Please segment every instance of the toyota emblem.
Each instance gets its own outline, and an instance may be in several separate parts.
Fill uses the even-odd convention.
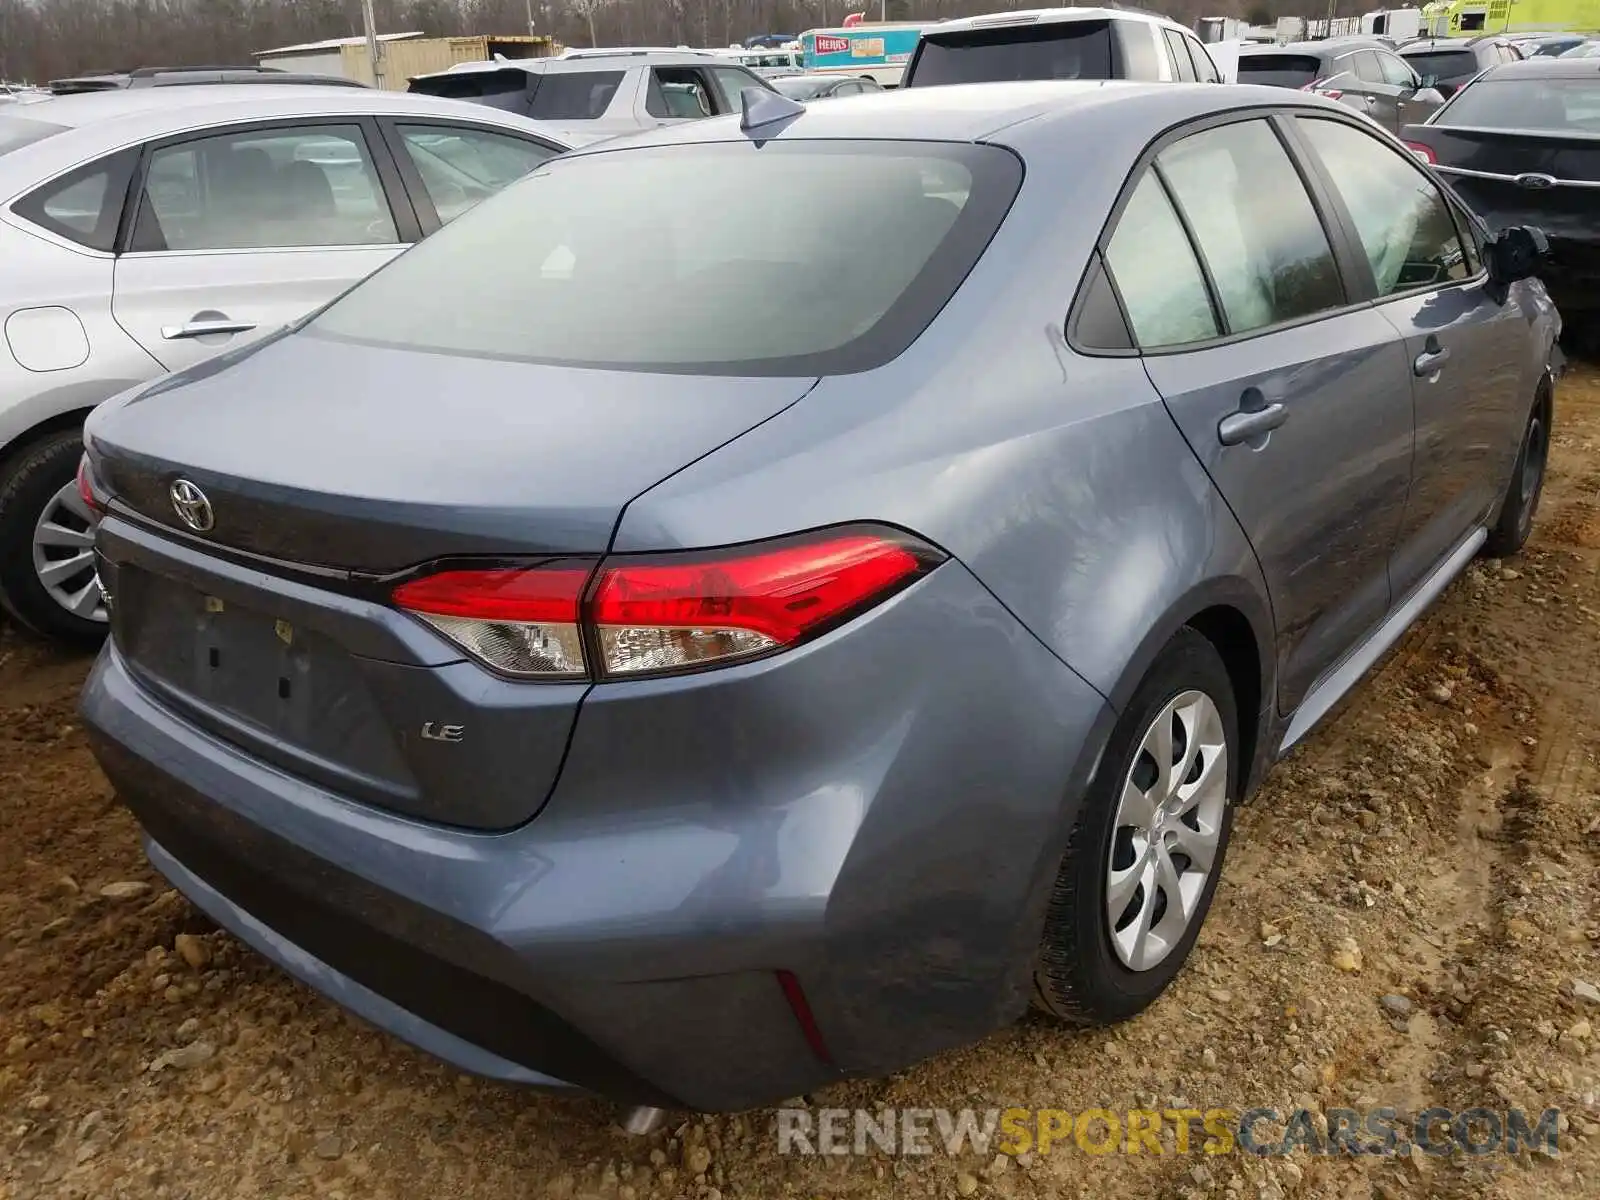
[[[197,485],[186,479],[179,478],[172,483],[169,489],[169,498],[176,514],[189,529],[201,533],[209,532],[214,526],[214,514],[210,501]]]

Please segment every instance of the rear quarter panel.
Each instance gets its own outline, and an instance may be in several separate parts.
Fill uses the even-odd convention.
[[[26,439],[32,429],[65,414],[90,408],[120,392],[161,373],[161,367],[120,329],[111,314],[113,261],[110,257],[80,252],[25,230],[9,216],[0,219],[0,398],[0,455]],[[47,351],[34,341],[41,319],[64,336]],[[72,351],[79,337],[74,326],[82,328],[80,350]]]
[[[1027,180],[990,248],[941,315],[901,358],[877,370],[825,379],[803,402],[642,495],[626,509],[614,544],[618,551],[731,543],[850,520],[879,520],[914,530],[959,558],[1049,648],[1115,705],[1127,699],[1154,654],[1204,595],[1229,594],[1247,611],[1263,648],[1272,635],[1259,568],[1246,540],[1170,418],[1138,359],[1080,357],[1065,344],[1064,321],[1104,216],[1143,145],[1120,128],[1113,108],[1090,108],[1075,115],[1070,147],[1058,130],[1018,131],[1012,139],[1025,156]],[[1193,90],[1172,88],[1175,115],[1194,105]]]

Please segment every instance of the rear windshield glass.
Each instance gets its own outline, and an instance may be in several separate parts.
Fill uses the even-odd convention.
[[[44,139],[62,131],[65,126],[19,118],[3,117],[0,121],[0,155]]]
[[[624,73],[620,71],[593,71],[595,72],[547,73],[540,80],[529,114],[532,118],[552,121],[598,119],[606,112],[622,81]]]
[[[510,111],[523,111],[530,83],[534,82],[526,71],[509,69],[501,71],[478,71],[449,73],[413,80],[409,86],[411,92],[452,99],[471,101]]]
[[[1321,65],[1319,59],[1313,56],[1278,54],[1253,54],[1240,57],[1237,70],[1238,82],[1277,87],[1301,88],[1317,80]]]
[[[907,82],[919,86],[981,82],[1069,79],[1110,79],[1113,59],[1109,21],[1079,21],[1015,28],[976,30],[923,38]]]
[[[309,328],[350,341],[466,355],[606,368],[750,375],[822,375],[869,369],[898,356],[938,313],[982,253],[1021,184],[1021,163],[1004,149],[966,144],[858,141],[769,142],[763,147],[742,141],[609,152],[552,161],[420,243],[324,311]]]
[[[1555,131],[1600,134],[1600,75],[1592,79],[1522,78],[1499,80],[1489,78],[1462,90],[1435,118],[1435,124],[1494,129]]]
[[[1464,75],[1474,74],[1477,69],[1477,60],[1472,51],[1445,51],[1439,52],[1404,54],[1405,61],[1426,81],[1432,79],[1449,79]]]

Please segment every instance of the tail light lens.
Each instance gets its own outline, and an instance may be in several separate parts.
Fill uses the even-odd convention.
[[[83,503],[95,514],[104,513],[105,505],[96,487],[88,455],[81,455],[76,475],[76,490]]]
[[[558,680],[586,677],[579,615],[583,593],[594,565],[565,561],[513,569],[449,570],[405,582],[393,591],[395,604],[416,616],[484,664],[509,676]]]
[[[516,677],[549,679],[637,677],[709,667],[777,652],[804,642],[888,599],[944,560],[941,553],[900,531],[869,527],[850,527],[722,550],[608,558],[598,566],[566,562],[508,569],[450,570],[406,582],[393,591],[394,600],[491,668]]]
[[[1420,143],[1408,141],[1405,144],[1409,151],[1419,160],[1430,165],[1437,165],[1437,156],[1430,147]]]

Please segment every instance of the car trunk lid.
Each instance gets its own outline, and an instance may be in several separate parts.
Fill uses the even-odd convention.
[[[809,378],[742,379],[585,370],[362,347],[302,334],[278,340],[219,368],[203,364],[98,412],[89,427],[95,475],[114,499],[101,531],[102,578],[110,594],[114,644],[136,679],[196,726],[283,770],[348,797],[432,821],[486,830],[512,827],[535,814],[553,786],[586,681],[521,682],[497,676],[388,601],[394,581],[418,565],[461,557],[592,560],[605,553],[624,506],[642,491],[793,403],[813,385]],[[203,492],[215,524],[199,533],[185,527],[168,493],[179,478]]]

